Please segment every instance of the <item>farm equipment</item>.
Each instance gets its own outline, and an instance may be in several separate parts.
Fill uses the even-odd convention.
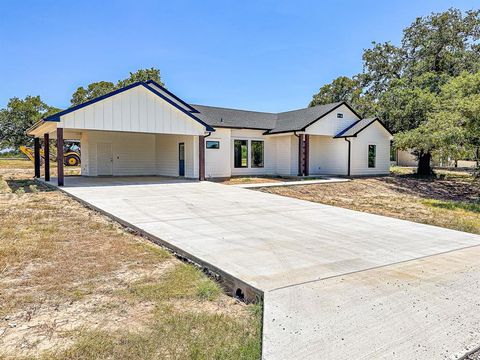
[[[64,147],[64,166],[76,166],[80,165],[80,147],[78,146],[79,142],[77,141],[66,141]],[[31,161],[34,161],[34,151],[32,148],[24,146],[20,146],[20,151],[26,155]],[[44,161],[44,148],[40,149],[41,165]],[[50,161],[56,161],[56,155],[50,155]]]

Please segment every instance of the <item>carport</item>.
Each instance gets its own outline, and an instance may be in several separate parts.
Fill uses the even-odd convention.
[[[63,139],[75,139],[81,142],[81,176],[159,176],[180,177],[203,180],[205,176],[205,139],[214,129],[195,116],[196,110],[161,86],[153,82],[138,82],[79,105],[60,112],[43,119],[27,130],[27,134],[34,136],[35,170],[35,177],[40,177],[40,139],[43,138],[45,158],[49,157],[47,144],[52,140],[56,140],[57,152],[57,182],[59,186],[64,186]],[[45,161],[45,180],[50,181],[49,161]]]

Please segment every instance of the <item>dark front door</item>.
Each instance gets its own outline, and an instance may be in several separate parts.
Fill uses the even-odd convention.
[[[179,143],[179,176],[185,176],[185,144],[183,143]]]

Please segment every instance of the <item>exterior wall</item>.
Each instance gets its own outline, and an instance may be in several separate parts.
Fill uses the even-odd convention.
[[[264,131],[260,130],[238,129],[231,129],[230,155],[231,173],[233,175],[275,175],[277,168],[276,149],[277,151],[276,141],[276,137],[263,136]],[[248,167],[244,168],[234,168],[234,152],[233,145],[235,139],[248,141]],[[264,140],[264,168],[251,168],[251,148],[250,141],[253,140]]]
[[[389,174],[390,168],[390,144],[391,136],[377,121],[375,123],[360,132],[356,138],[351,138],[352,145],[351,166],[351,175],[366,175]],[[375,168],[368,168],[368,144],[376,145],[376,164]]]
[[[296,175],[296,172],[292,173],[291,168],[297,166],[292,164],[292,150],[296,145],[298,148],[298,143],[295,143],[296,138],[287,134],[286,136],[281,136],[275,137],[276,145],[276,169],[275,173],[278,175]]]
[[[148,90],[142,86],[138,86],[62,116],[58,126],[63,128],[129,132],[193,135],[202,135],[205,130],[204,126]]]
[[[155,135],[151,134],[125,133],[89,131],[87,136],[88,140],[87,145],[81,143],[82,154],[86,150],[87,168],[83,175],[98,176],[97,165],[97,143],[112,143],[113,175],[117,176],[128,175],[156,175],[157,172],[155,164]]]
[[[211,135],[205,139],[205,142],[210,141],[219,141],[220,149],[205,149],[205,174],[206,178],[219,177],[230,177],[232,173],[231,162],[230,156],[232,152],[233,142],[231,142],[231,129],[217,128],[215,132],[211,133]]]
[[[198,178],[198,138],[191,136],[157,134],[155,137],[155,153],[156,175],[171,176],[179,176],[179,143],[185,143],[185,177],[190,178]]]
[[[335,139],[329,136],[310,136],[309,170],[310,175],[348,175],[348,143],[343,139]]]
[[[264,136],[262,130],[236,129],[217,128],[205,141],[219,141],[220,145],[220,149],[206,149],[206,177],[209,178],[247,175],[296,175],[298,164],[298,142],[297,138],[291,135],[273,136]],[[248,164],[248,168],[234,168],[234,139],[245,140],[249,141]],[[264,168],[251,168],[251,140],[264,140]]]
[[[89,133],[84,131],[81,135],[80,141],[81,149],[81,175],[90,176],[89,154]]]
[[[347,106],[343,105],[341,106],[314,123],[306,129],[305,133],[313,135],[327,135],[334,136],[336,135],[359,119]],[[343,114],[343,118],[337,118],[338,113]]]
[[[81,142],[82,162],[82,175],[91,176],[97,176],[97,144],[102,143],[112,143],[113,176],[157,175],[172,176],[179,176],[178,145],[181,141],[185,143],[185,177],[192,178],[198,178],[198,137],[194,136],[131,133],[96,131],[87,131],[82,134]]]

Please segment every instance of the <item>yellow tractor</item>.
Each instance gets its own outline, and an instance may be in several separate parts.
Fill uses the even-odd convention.
[[[77,141],[66,141],[64,147],[64,166],[76,166],[80,165],[80,147],[78,146],[79,142]],[[20,146],[20,151],[26,155],[31,161],[34,161],[34,152],[33,148],[28,147],[24,146]],[[44,160],[44,150],[42,147],[40,150],[41,164],[43,164]],[[56,157],[50,154],[50,161],[56,161]]]

